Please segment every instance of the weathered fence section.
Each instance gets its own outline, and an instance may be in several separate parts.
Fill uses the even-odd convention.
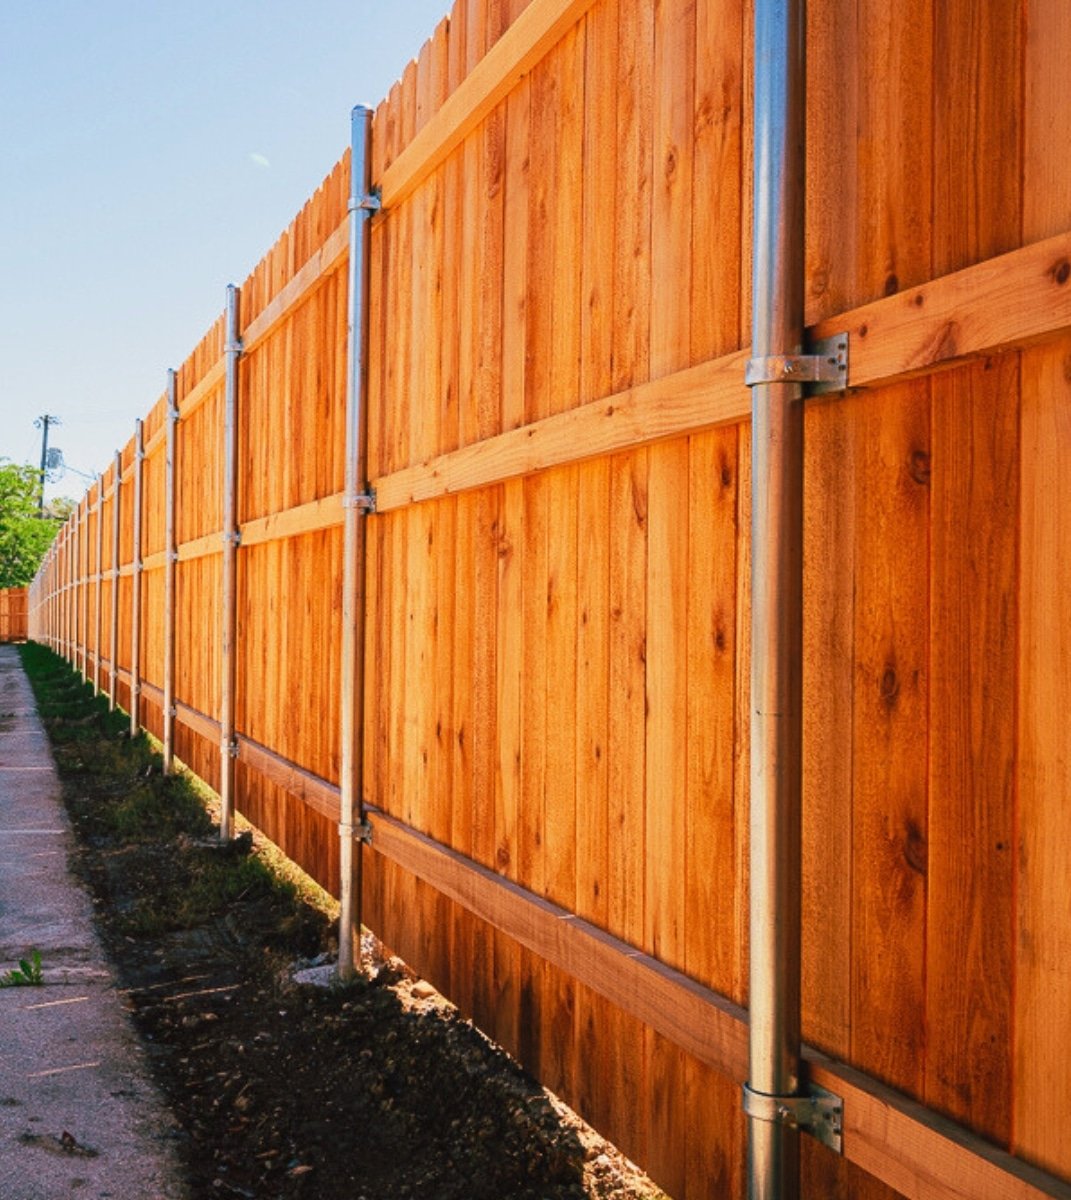
[[[748,417],[751,13],[733,0],[460,0],[374,115],[372,172],[384,207],[371,229],[368,463],[377,511],[367,517],[365,774],[372,849],[364,853],[364,920],[678,1196],[742,1195],[746,1064],[750,445]],[[810,1077],[845,1099],[843,1157],[804,1138],[804,1193],[814,1197],[1070,1195],[1071,916],[1066,885],[1071,779],[1062,714],[1071,697],[1071,390],[1071,169],[1060,136],[1068,110],[1060,63],[1071,21],[1061,0],[880,5],[810,0],[806,305],[814,335],[850,334],[849,391],[806,403],[803,1015]],[[222,746],[225,331],[222,316],[175,376],[174,753],[215,787],[233,755],[237,806],[327,886],[337,890],[348,155],[240,289],[235,740]],[[31,628],[164,736],[167,395],[128,445],[71,517],[33,586]]]
[[[0,592],[0,642],[22,641],[28,637],[28,588],[2,588]]]

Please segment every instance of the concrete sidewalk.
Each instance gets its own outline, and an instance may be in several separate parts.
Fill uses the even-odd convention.
[[[45,986],[0,989],[0,1196],[5,1200],[55,1200],[67,1196],[98,1200],[183,1200],[187,1196],[174,1150],[174,1124],[160,1102],[93,926],[91,903],[67,867],[71,836],[48,743],[15,647],[0,645],[0,973],[5,973],[34,948],[41,954]]]

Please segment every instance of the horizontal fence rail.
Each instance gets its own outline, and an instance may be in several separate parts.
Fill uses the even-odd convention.
[[[364,555],[363,807],[372,840],[362,859],[365,922],[677,1196],[744,1195],[741,1084],[746,1077],[750,442],[747,313],[750,34],[744,7],[722,0],[644,5],[635,0],[459,0],[373,118],[369,249],[368,484]],[[1071,167],[1053,139],[1067,106],[1053,56],[1071,33],[1062,5],[897,7],[852,24],[818,0],[809,4],[807,341],[847,335],[847,390],[805,401],[803,1057],[810,1080],[843,1098],[843,1155],[802,1139],[802,1194],[836,1198],[1069,1196],[1070,916],[1063,901],[1071,786],[1060,714],[1071,701],[1071,499],[1068,358],[1071,353]],[[239,328],[216,322],[62,529],[29,592],[29,636],[50,645],[334,892],[339,890],[340,714],[346,463],[349,154],[241,287]]]

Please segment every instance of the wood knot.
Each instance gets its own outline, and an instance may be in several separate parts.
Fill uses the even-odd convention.
[[[1055,283],[1059,286],[1066,284],[1071,275],[1071,262],[1066,258],[1062,258],[1050,268],[1050,273]]]
[[[890,272],[886,278],[884,285],[884,295],[890,296],[896,293],[899,289],[899,281],[896,272]]]
[[[912,819],[908,818],[905,822],[904,857],[910,869],[920,875],[926,876],[928,867],[928,851],[926,837]]]
[[[900,682],[895,668],[891,665],[887,665],[881,677],[879,684],[879,693],[883,702],[890,708],[895,704],[900,690]]]
[[[509,866],[511,859],[508,847],[503,845],[498,847],[496,854],[496,861],[499,867],[506,868]]]
[[[929,453],[922,450],[916,450],[911,453],[909,464],[909,474],[916,483],[926,487],[929,483],[931,476],[931,466]]]
[[[645,527],[647,516],[647,495],[645,491],[634,478],[632,489],[632,505],[637,525],[641,528]]]

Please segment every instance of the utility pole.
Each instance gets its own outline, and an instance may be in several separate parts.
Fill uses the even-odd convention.
[[[35,427],[42,428],[41,477],[38,516],[43,519],[44,499],[44,492],[46,476],[48,447],[48,435],[49,425],[60,425],[60,419],[53,415],[45,414],[34,420]]]

